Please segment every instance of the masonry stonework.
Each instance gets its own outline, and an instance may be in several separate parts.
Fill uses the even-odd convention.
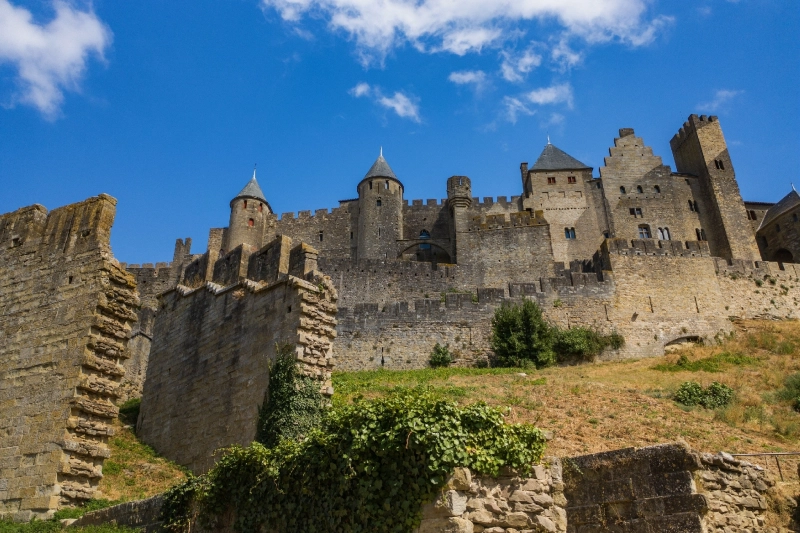
[[[92,498],[102,474],[103,460],[110,455],[106,440],[115,433],[109,422],[118,414],[115,402],[120,395],[120,382],[125,373],[126,345],[138,306],[135,278],[123,270],[111,254],[109,239],[117,201],[105,194],[84,201],[50,211],[37,204],[0,216],[0,414],[0,515],[20,520],[49,516],[61,506],[74,504]]]
[[[289,238],[278,238],[258,251],[242,244],[216,261],[212,270],[203,266],[200,270],[214,273],[208,279],[184,274],[185,283],[161,296],[161,307],[155,321],[152,350],[145,380],[137,434],[160,453],[195,472],[204,472],[214,464],[215,450],[234,444],[248,445],[256,436],[259,406],[263,404],[269,378],[269,367],[280,344],[294,345],[303,372],[319,381],[321,390],[326,394],[332,394],[330,375],[333,365],[331,346],[335,334],[336,292],[330,280],[316,270],[316,251],[303,243],[293,246]],[[208,261],[205,255],[187,266],[187,273]]]

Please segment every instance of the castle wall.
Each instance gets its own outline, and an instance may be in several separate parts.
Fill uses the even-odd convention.
[[[49,516],[59,507],[91,498],[102,475],[103,460],[110,455],[105,440],[114,433],[109,423],[117,414],[116,405],[131,322],[136,320],[135,280],[112,258],[109,241],[117,201],[106,194],[48,212],[39,204],[0,216],[0,414],[0,514],[19,520]]]
[[[161,308],[156,317],[152,349],[145,382],[137,433],[141,439],[166,457],[197,472],[202,472],[213,466],[215,449],[235,444],[248,445],[255,437],[259,406],[264,402],[270,363],[275,357],[277,344],[287,343],[295,345],[303,372],[318,379],[323,391],[330,395],[331,343],[335,334],[336,292],[329,280],[316,272],[316,251],[302,244],[289,251],[291,240],[284,237],[249,255],[240,279],[229,278],[227,269],[215,268],[216,276],[193,288],[182,286],[163,295]],[[217,261],[215,266],[238,263],[246,247],[239,247]],[[254,279],[243,276],[255,272]],[[222,287],[221,280],[231,283]]]
[[[314,212],[308,211],[301,211],[296,215],[292,213],[283,213],[280,219],[274,218],[270,223],[263,242],[265,244],[273,239],[278,235],[285,235],[294,240],[310,243],[322,254],[333,259],[344,259],[355,258],[355,252],[358,241],[358,201],[342,202],[340,207],[330,209],[319,209]]]

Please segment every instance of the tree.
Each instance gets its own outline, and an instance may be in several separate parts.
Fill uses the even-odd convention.
[[[491,346],[495,354],[494,366],[516,366],[523,367],[533,365],[539,368],[549,366],[555,363],[556,357],[552,347],[555,340],[556,330],[543,318],[541,310],[537,304],[530,300],[526,300],[520,305],[504,305],[497,309],[492,320],[492,327]]]

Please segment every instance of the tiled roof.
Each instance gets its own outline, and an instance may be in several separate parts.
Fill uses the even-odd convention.
[[[553,145],[548,143],[532,168],[532,170],[573,170],[592,169]]]

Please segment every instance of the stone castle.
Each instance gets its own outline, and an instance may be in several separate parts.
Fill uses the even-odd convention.
[[[491,318],[497,306],[527,298],[537,301],[548,319],[562,327],[587,326],[624,335],[625,347],[602,355],[607,358],[655,356],[672,343],[718,337],[732,331],[731,319],[763,316],[794,317],[797,313],[800,272],[793,260],[800,255],[800,197],[794,190],[777,204],[743,202],[718,118],[692,115],[670,142],[677,168],[674,172],[630,129],[621,129],[597,177],[589,167],[548,143],[533,166],[521,163],[519,196],[473,199],[468,176],[447,178],[445,200],[404,200],[404,186],[381,154],[357,186],[358,196],[334,208],[276,215],[254,177],[231,201],[229,227],[210,229],[207,251],[193,255],[189,239],[177,241],[173,262],[130,266],[113,260],[108,239],[116,201],[105,195],[49,212],[39,205],[0,215],[0,496],[0,514],[23,518],[49,515],[59,506],[92,496],[100,478],[117,401],[142,395],[138,433],[159,452],[199,473],[210,468],[216,447],[251,442],[276,343],[292,343],[304,370],[329,395],[331,369],[424,368],[435,342],[449,345],[459,365],[474,364],[488,356]]]

